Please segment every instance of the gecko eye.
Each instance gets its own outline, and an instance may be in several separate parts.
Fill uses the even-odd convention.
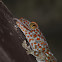
[[[38,27],[37,23],[33,22],[30,23],[30,28],[32,29],[36,29]]]

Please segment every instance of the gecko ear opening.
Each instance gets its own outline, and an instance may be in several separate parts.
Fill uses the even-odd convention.
[[[30,25],[31,30],[32,29],[36,29],[38,26],[36,22],[31,22]]]

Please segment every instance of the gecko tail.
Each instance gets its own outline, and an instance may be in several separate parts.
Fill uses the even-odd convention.
[[[57,62],[57,60],[51,52],[52,51],[45,51],[47,52],[43,53],[43,55],[41,55],[38,57],[36,57],[37,62]]]
[[[46,62],[57,62],[57,60],[51,52],[52,51],[49,51],[45,53],[46,55]]]

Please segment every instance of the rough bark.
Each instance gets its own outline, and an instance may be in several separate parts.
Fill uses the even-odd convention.
[[[22,45],[23,40],[25,40],[25,36],[24,35],[21,31],[22,30],[16,30],[14,26],[15,26],[15,21],[13,21],[13,17],[14,19],[13,15],[8,9],[2,1],[1,3],[1,0],[0,1],[0,62],[36,62],[35,58],[31,55],[27,55],[26,52],[26,50],[22,47],[21,43]]]

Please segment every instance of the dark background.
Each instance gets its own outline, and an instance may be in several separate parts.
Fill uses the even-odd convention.
[[[62,62],[62,0],[3,0],[3,1],[6,5],[16,18],[24,17],[25,18],[29,20],[30,21],[34,21],[38,23],[40,29],[43,33],[46,38],[49,45],[50,49],[54,54],[55,57],[57,58],[58,62]]]

